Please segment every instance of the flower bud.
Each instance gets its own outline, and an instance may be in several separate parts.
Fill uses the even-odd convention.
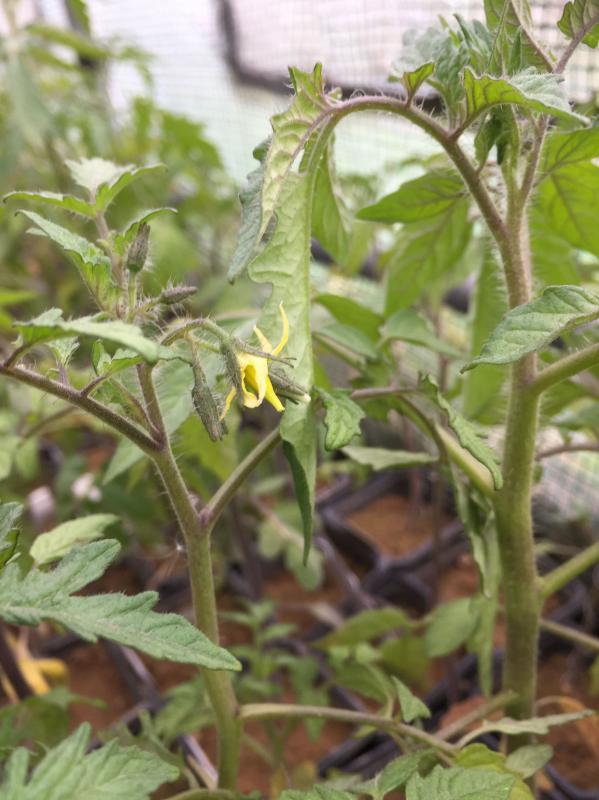
[[[271,367],[269,373],[271,383],[278,393],[292,400],[305,402],[309,403],[311,398],[304,388],[292,380],[281,370]]]
[[[182,302],[190,297],[197,292],[197,288],[192,286],[177,286],[164,289],[160,295],[159,300],[163,305],[174,305]]]
[[[209,436],[212,441],[217,441],[221,440],[226,432],[226,429],[223,423],[219,418],[220,414],[219,406],[206,380],[205,375],[200,365],[196,362],[193,366],[194,378],[194,385],[191,393],[194,407]]]
[[[222,339],[220,350],[225,366],[227,374],[233,386],[239,395],[243,392],[240,366],[238,360],[237,353],[233,344]]]
[[[128,250],[126,262],[126,267],[130,272],[137,273],[143,269],[147,258],[150,230],[149,224],[141,223],[139,227],[133,241]]]

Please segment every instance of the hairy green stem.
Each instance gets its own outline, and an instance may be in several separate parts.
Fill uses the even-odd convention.
[[[74,388],[22,367],[8,368],[0,364],[0,374],[8,378],[31,386],[41,391],[57,397],[79,408],[100,420],[136,444],[141,449],[148,454],[155,452],[158,446],[157,442],[142,430],[108,407]]]
[[[437,737],[444,740],[449,740],[461,733],[475,722],[482,720],[494,712],[507,706],[514,700],[516,696],[515,692],[510,690],[503,691],[482,704],[468,713],[462,716],[454,722],[441,729],[437,734]]]
[[[281,440],[279,429],[277,428],[269,433],[235,468],[206,505],[200,513],[200,520],[204,528],[211,530],[233,496],[249,475],[268,453],[272,451]]]
[[[540,394],[558,383],[598,364],[599,364],[599,343],[589,346],[565,356],[556,362],[546,367],[535,377],[530,386],[530,390],[536,394]]]
[[[369,713],[331,707],[320,706],[296,705],[277,703],[245,704],[239,708],[239,718],[242,723],[254,720],[293,719],[300,719],[313,718],[338,721],[354,725],[364,725],[371,726],[384,731],[393,732],[427,745],[447,755],[456,755],[454,746],[431,734],[420,729],[392,719]]]
[[[540,586],[540,594],[542,599],[547,599],[560,590],[572,580],[576,578],[599,562],[599,541],[597,541],[587,547],[543,577]]]
[[[163,436],[162,447],[151,456],[167,492],[172,507],[185,540],[194,612],[197,627],[216,644],[220,644],[211,553],[211,536],[207,535],[174,457],[164,425],[150,370],[146,365],[142,365],[138,372],[148,414],[154,425],[161,431]],[[219,743],[219,788],[235,790],[237,778],[240,742],[240,726],[237,720],[237,703],[229,673],[204,669],[202,673],[215,717]]]

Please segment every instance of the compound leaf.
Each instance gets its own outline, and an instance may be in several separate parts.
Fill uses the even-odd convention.
[[[95,214],[95,210],[93,205],[82,199],[71,195],[45,191],[14,191],[5,195],[4,201],[11,199],[18,200],[34,200],[50,206],[58,207],[70,212],[75,213],[88,218],[93,218]]]
[[[438,765],[425,778],[416,773],[410,778],[406,788],[406,800],[430,800],[436,798],[447,800],[508,800],[512,788],[516,778],[512,776],[482,769],[467,769],[456,767],[445,769]]]
[[[160,360],[169,360],[180,358],[180,354],[145,337],[139,327],[119,320],[103,320],[101,316],[82,318],[74,320],[64,320],[60,309],[53,308],[46,311],[33,320],[15,323],[25,344],[31,345],[65,337],[78,336],[88,336],[114,343],[137,353],[149,363],[153,364]]]
[[[4,766],[0,794],[7,800],[79,800],[84,797],[89,800],[148,800],[152,792],[164,783],[174,781],[180,772],[177,768],[163,761],[149,751],[133,746],[122,747],[115,739],[100,748],[87,752],[91,736],[91,726],[85,722],[72,734],[57,746],[46,752],[28,779],[30,752],[24,748],[19,748],[13,752]]]
[[[464,185],[458,173],[452,170],[447,169],[427,173],[415,179],[402,184],[398,190],[384,197],[376,203],[361,210],[357,215],[359,219],[388,223],[410,223],[435,216],[445,211],[465,194]]]
[[[120,545],[114,539],[86,544],[70,552],[53,571],[45,572],[35,567],[23,578],[19,564],[8,564],[0,576],[0,616],[10,624],[35,625],[45,620],[51,620],[70,629],[87,641],[95,641],[101,637],[138,649],[152,656],[182,663],[192,663],[211,669],[238,669],[239,665],[236,659],[225,650],[214,644],[184,618],[175,614],[159,614],[151,610],[159,596],[153,591],[131,596],[116,593],[103,595],[77,596],[72,595],[102,574],[120,551]]]
[[[501,473],[494,450],[481,439],[474,426],[443,397],[435,380],[431,376],[425,375],[420,378],[420,388],[446,415],[449,426],[456,435],[460,443],[473,457],[487,468],[491,474],[496,491],[501,489],[503,481]]]
[[[496,77],[486,74],[478,76],[469,68],[465,68],[463,76],[464,88],[466,99],[466,120],[468,124],[485,111],[499,105],[514,104],[541,113],[549,114],[584,123],[588,122],[586,118],[572,111],[562,85],[561,76],[539,72],[531,68],[522,71],[508,78]]]

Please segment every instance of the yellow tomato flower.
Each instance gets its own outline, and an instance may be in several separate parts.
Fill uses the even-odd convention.
[[[275,392],[268,373],[268,358],[241,352],[237,352],[237,359],[240,371],[243,397],[243,405],[249,408],[256,408],[266,399],[277,411],[282,412],[284,407]],[[282,302],[279,307],[282,323],[282,331],[280,341],[274,348],[258,327],[254,327],[254,331],[260,342],[261,349],[266,353],[279,355],[287,343],[289,335],[289,323]],[[226,415],[237,392],[234,386],[227,396],[221,419]]]

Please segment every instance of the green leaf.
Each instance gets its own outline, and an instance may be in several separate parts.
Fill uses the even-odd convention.
[[[547,69],[548,65],[534,44],[533,25],[531,12],[528,0],[484,0],[484,4],[487,24],[494,34],[494,39],[491,56],[489,63],[497,73],[503,73],[510,60],[509,56],[516,44],[520,41],[520,47],[525,64],[543,70]]]
[[[377,775],[373,782],[374,785],[372,795],[376,800],[382,800],[388,794],[402,789],[411,777],[419,772],[420,766],[422,762],[428,760],[433,752],[428,750],[422,750],[401,756],[386,765],[382,772]]]
[[[137,326],[117,320],[104,321],[100,315],[74,320],[62,320],[62,310],[54,308],[44,312],[35,319],[25,322],[14,322],[19,331],[24,343],[31,345],[69,336],[88,336],[115,343],[137,353],[149,363],[154,364],[161,360],[181,359],[181,354],[145,337]]]
[[[177,214],[177,209],[170,207],[161,207],[159,208],[147,210],[138,215],[127,224],[121,232],[115,235],[115,248],[120,255],[125,255],[128,247],[133,241],[141,225],[147,223],[157,216],[167,212]]]
[[[570,39],[577,38],[584,32],[581,41],[591,48],[596,48],[599,41],[599,2],[595,0],[574,0],[565,4],[562,15],[557,24],[561,31]]]
[[[396,191],[384,197],[373,205],[363,208],[357,215],[359,219],[388,223],[410,223],[433,217],[446,211],[465,195],[464,183],[458,173],[448,168],[428,173],[405,183]]]
[[[599,127],[566,133],[552,133],[547,139],[543,150],[540,168],[541,181],[537,193],[537,206],[548,229],[562,237],[574,247],[581,248],[599,256],[599,231],[595,223],[599,210],[599,168],[591,161],[599,156]]]
[[[435,380],[431,376],[425,375],[420,378],[419,387],[445,414],[450,427],[457,437],[461,445],[476,459],[488,469],[492,476],[495,489],[499,490],[502,486],[502,478],[495,451],[481,439],[472,424],[464,417],[443,397]]]
[[[92,541],[101,537],[107,527],[119,520],[114,514],[94,514],[68,521],[59,525],[50,531],[39,535],[35,540],[30,549],[30,555],[39,566],[51,563],[64,557],[76,546]]]
[[[349,646],[371,641],[380,637],[389,632],[404,629],[411,626],[411,622],[405,612],[398,608],[391,607],[376,609],[370,609],[360,612],[346,620],[337,628],[318,640],[318,646],[326,649],[340,645]]]
[[[89,59],[100,60],[106,59],[110,56],[111,52],[109,48],[100,46],[88,36],[81,35],[74,30],[70,28],[57,27],[50,25],[39,23],[28,25],[28,32],[39,37],[46,43],[54,44],[69,48],[79,55]]]
[[[347,391],[336,389],[329,393],[319,388],[318,391],[323,401],[325,408],[325,417],[324,422],[326,430],[325,443],[325,449],[331,451],[339,449],[345,446],[356,436],[360,434],[360,422],[366,415],[362,408],[350,398]]]
[[[16,55],[5,60],[6,70],[4,80],[5,90],[8,96],[10,111],[10,121],[19,131],[30,147],[42,149],[46,138],[53,128],[52,115],[38,86],[34,80],[31,72],[24,60]]]
[[[310,176],[292,174],[287,177],[277,211],[278,223],[270,240],[259,256],[252,261],[248,269],[250,278],[257,283],[272,283],[272,293],[261,315],[260,327],[268,338],[274,338],[280,326],[279,305],[283,304],[289,321],[290,333],[285,355],[295,358],[292,378],[309,392],[313,385],[313,367],[310,313],[310,259],[308,230],[311,222],[309,193],[310,187]],[[280,429],[284,452],[291,467],[298,500],[302,514],[306,558],[311,543],[316,469],[316,422],[313,404],[300,403],[296,405],[288,404],[282,418]]]
[[[22,505],[16,502],[0,503],[0,570],[11,559],[15,552],[18,538],[18,530],[16,525],[22,514],[23,510]]]
[[[240,669],[237,660],[226,651],[214,644],[184,618],[175,614],[157,614],[151,610],[159,596],[153,591],[131,596],[116,593],[107,595],[71,596],[76,592],[100,576],[117,556],[121,546],[115,540],[88,543],[72,551],[50,573],[34,568],[23,578],[20,567],[17,563],[8,564],[0,575],[0,616],[10,624],[36,625],[45,620],[50,620],[70,629],[86,641],[97,641],[99,636],[138,649],[152,656],[182,663],[192,663],[211,669]]]
[[[272,118],[271,122],[273,133],[262,165],[249,175],[247,188],[241,194],[243,213],[237,248],[229,270],[229,279],[233,280],[242,273],[254,256],[271,220],[282,204],[281,196],[294,163],[318,125],[320,119],[325,117],[330,104],[325,93],[321,64],[317,64],[311,74],[291,67],[290,74],[295,97],[288,109]]]
[[[91,725],[84,723],[58,746],[46,752],[28,778],[30,752],[22,747],[13,752],[4,767],[0,793],[7,800],[109,800],[149,800],[150,794],[164,783],[174,781],[180,772],[177,768],[166,763],[150,752],[136,747],[122,747],[116,739],[98,749],[87,752],[91,736]]]
[[[531,777],[547,763],[553,757],[553,749],[550,745],[544,744],[536,744],[521,747],[508,755],[505,763],[507,768],[514,772],[516,772],[524,779]]]
[[[90,159],[85,158],[78,161],[70,160],[66,162],[73,178],[77,184],[89,191],[95,210],[102,212],[107,208],[124,188],[139,178],[166,169],[165,165],[161,164],[139,167],[132,165],[118,165],[100,158],[95,157]]]
[[[117,290],[112,281],[110,260],[98,247],[84,238],[42,217],[34,212],[24,210],[19,212],[36,224],[44,234],[70,254],[82,277],[94,295],[101,299],[105,299],[115,295]]]
[[[476,743],[461,749],[456,758],[455,765],[470,770],[483,769],[506,775],[515,779],[509,794],[509,800],[534,800],[532,793],[520,777],[507,767],[505,755],[492,750],[482,744]]]
[[[399,236],[399,244],[390,255],[386,268],[387,277],[386,298],[386,314],[409,307],[425,292],[430,293],[446,281],[455,272],[462,262],[472,231],[472,224],[468,217],[470,199],[464,198],[456,201],[442,213],[421,222],[412,224],[403,228]]]
[[[441,657],[451,653],[467,641],[478,623],[477,616],[473,613],[472,598],[459,598],[436,607],[430,616],[430,620],[425,632],[425,642],[427,653],[431,658]]]
[[[334,321],[320,327],[315,333],[320,337],[327,338],[340,345],[345,349],[349,350],[370,361],[376,361],[379,357],[379,352],[369,337],[360,330],[350,325]]]
[[[430,350],[452,357],[459,357],[460,353],[453,347],[437,337],[429,321],[413,309],[400,309],[392,314],[385,322],[380,331],[384,341],[397,340],[424,347]]]
[[[296,503],[291,504],[278,504],[259,526],[259,552],[265,557],[271,559],[283,555],[286,567],[292,572],[299,584],[309,591],[314,591],[322,585],[323,579],[323,556],[321,551],[315,548],[311,549],[305,562],[303,558],[304,539],[301,530],[301,515]]]
[[[586,118],[572,111],[562,85],[562,76],[539,72],[533,69],[526,69],[508,79],[485,74],[478,76],[469,68],[465,68],[463,77],[464,89],[466,97],[466,123],[469,124],[482,113],[498,105],[516,105],[530,110],[584,123],[589,122]]]
[[[467,769],[456,767],[445,769],[440,766],[436,766],[429,775],[424,778],[417,774],[412,775],[407,785],[406,800],[453,800],[508,800],[514,782],[516,777],[481,769]]]
[[[342,451],[350,458],[358,463],[379,470],[394,468],[401,468],[419,466],[427,464],[436,463],[437,457],[424,453],[400,450],[392,450],[381,448],[357,446],[345,446]]]
[[[469,345],[471,357],[475,356],[508,309],[508,305],[503,274],[491,249],[487,246],[484,260],[479,272],[471,308]],[[487,424],[492,424],[499,421],[502,409],[501,392],[507,377],[507,370],[492,367],[482,366],[476,371],[471,371],[465,376],[462,395],[463,403],[463,411],[466,418]]]
[[[540,296],[528,303],[516,307],[507,313],[483,346],[480,355],[464,366],[462,372],[471,369],[478,364],[502,364],[513,363],[529,353],[539,350],[564,333],[580,325],[599,319],[599,294],[589,291],[577,286],[550,286],[545,289]]]
[[[412,692],[405,684],[396,677],[392,676],[393,683],[396,690],[401,709],[401,719],[408,724],[418,719],[430,718],[431,714],[426,705],[417,697]]]
[[[585,710],[576,712],[538,717],[525,720],[515,720],[507,717],[496,721],[485,721],[477,729],[476,736],[493,731],[512,736],[523,734],[545,735],[554,727],[571,723],[591,716],[595,716],[597,712],[589,710]]]
[[[333,141],[331,137],[325,153],[318,164],[312,204],[312,233],[335,262],[340,265],[345,265],[350,242],[349,227],[347,211],[340,196],[336,190],[334,183]]]
[[[389,78],[389,82],[401,82],[406,90],[407,99],[411,100],[419,89],[431,76],[435,69],[435,64],[430,61],[413,70],[393,70]]]
[[[358,330],[374,342],[378,341],[378,333],[382,320],[382,316],[374,311],[367,305],[340,294],[320,294],[315,298],[315,302],[325,307],[338,322],[348,325]]]
[[[37,192],[31,191],[13,191],[4,196],[4,201],[11,200],[34,200],[42,203],[48,205],[61,208],[67,211],[75,213],[88,218],[93,218],[95,215],[95,210],[92,204],[72,195],[67,195],[53,192],[41,191]]]
[[[281,793],[278,800],[356,800],[355,796],[349,792],[340,790],[330,786],[324,785],[314,786],[308,790],[286,790]]]

